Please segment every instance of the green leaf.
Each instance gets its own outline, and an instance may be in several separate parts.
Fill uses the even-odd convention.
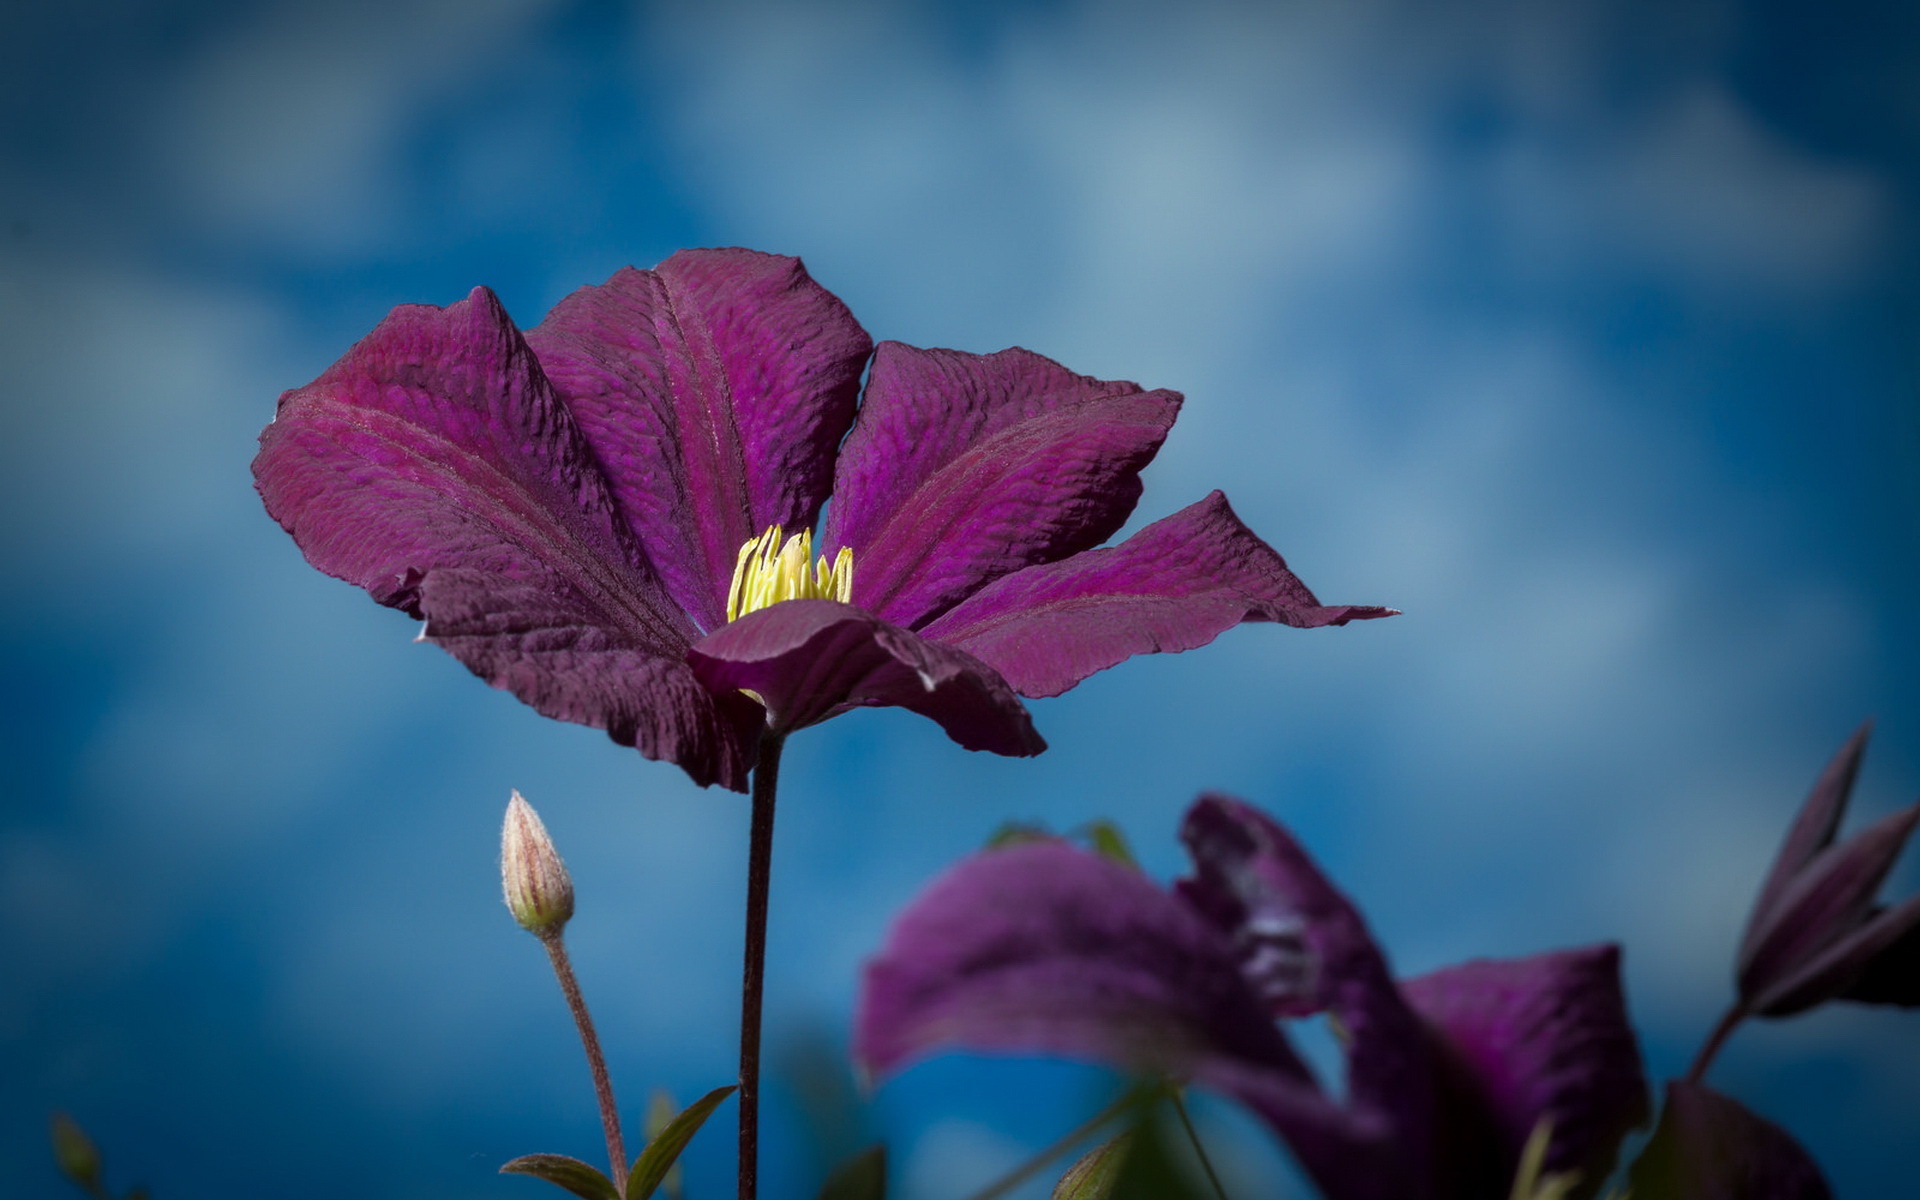
[[[1003,824],[990,835],[983,848],[987,850],[997,850],[1019,845],[1052,840],[1054,836],[1044,825],[1028,822],[1010,821]]]
[[[1064,1174],[1051,1193],[1052,1200],[1107,1200],[1114,1195],[1135,1137],[1134,1131],[1129,1130],[1095,1148],[1080,1159]]]
[[[1705,1085],[1678,1080],[1667,1083],[1666,1103],[1655,1131],[1629,1172],[1629,1191],[1634,1200],[1697,1200],[1703,1196],[1729,1200],[1831,1200],[1832,1193],[1817,1164],[1786,1130]]]
[[[619,1193],[607,1176],[588,1164],[572,1157],[554,1154],[535,1154],[514,1159],[500,1168],[500,1172],[534,1176],[554,1184],[587,1200],[620,1200]]]
[[[650,1144],[666,1129],[676,1114],[677,1106],[667,1089],[657,1088],[652,1093],[644,1120],[645,1136]],[[683,1168],[676,1162],[663,1178],[660,1188],[667,1200],[682,1200]]]
[[[874,1145],[837,1167],[828,1178],[819,1194],[819,1200],[884,1200],[886,1192],[886,1151],[884,1145]]]
[[[101,1159],[97,1148],[77,1123],[67,1113],[56,1111],[51,1115],[50,1130],[54,1157],[61,1172],[78,1185],[91,1191],[100,1188]]]
[[[659,1186],[686,1146],[718,1105],[738,1089],[734,1084],[712,1090],[672,1119],[636,1158],[627,1183],[627,1200],[648,1200]]]
[[[1139,864],[1119,826],[1112,821],[1103,818],[1090,822],[1085,828],[1084,832],[1093,850],[1101,856],[1115,862],[1139,870]]]

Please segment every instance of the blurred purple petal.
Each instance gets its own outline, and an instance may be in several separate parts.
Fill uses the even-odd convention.
[[[830,490],[835,449],[852,422],[861,371],[872,342],[842,303],[810,278],[798,259],[739,249],[682,250],[651,271],[623,269],[604,285],[579,289],[558,304],[527,339],[591,443],[621,508],[680,607],[708,632],[724,623],[726,590],[740,546],[770,525],[811,529]]]
[[[1443,1038],[1448,1065],[1457,1073],[1457,1105],[1485,1112],[1495,1136],[1476,1145],[1454,1138],[1449,1174],[1478,1177],[1495,1193],[1512,1180],[1526,1139],[1542,1118],[1552,1121],[1552,1137],[1545,1164],[1548,1172],[1580,1171],[1582,1183],[1573,1196],[1592,1196],[1611,1172],[1621,1138],[1649,1117],[1649,1096],[1620,983],[1618,947],[1600,946],[1508,960],[1469,962],[1401,983],[1402,995]],[[1459,1107],[1450,1106],[1449,1120],[1456,1130],[1467,1124]]]
[[[1908,936],[1920,922],[1920,895],[1895,906],[1883,909],[1840,936],[1754,997],[1751,1006],[1758,1015],[1773,1017],[1794,1015],[1835,997],[1848,996],[1867,971],[1889,955],[1907,954],[1906,960],[1890,959],[1873,986],[1900,989],[1900,972],[1905,969],[1905,1001],[1894,998],[1902,993],[1895,989],[1884,1002],[1912,1004],[1920,1002],[1915,990],[1912,940]]]
[[[1895,909],[1878,912],[1870,922],[1875,925],[1886,919],[1891,926],[1902,928],[1899,936],[1874,954],[1858,977],[1843,993],[1843,998],[1859,1002],[1913,1007],[1920,1006],[1920,897],[1913,897]]]
[[[1873,906],[1874,897],[1920,818],[1920,803],[1882,819],[1837,844],[1830,845],[1813,856],[1779,893],[1766,916],[1756,925],[1737,973],[1741,1000],[1754,1011],[1778,1016],[1797,1009],[1780,1007],[1789,998],[1803,1007],[1829,997],[1817,997],[1804,1003],[1805,968],[1816,960],[1825,961],[1824,951],[1861,923]]]
[[[1379,607],[1323,606],[1277,554],[1241,523],[1219,491],[1147,527],[1116,547],[1086,551],[1061,562],[1030,567],[991,583],[925,627],[926,635],[965,649],[996,667],[1023,696],[1042,697],[1061,694],[1092,674],[1140,653],[1177,652],[1200,647],[1242,621],[1274,621],[1307,628],[1393,614]]]
[[[842,452],[822,549],[852,548],[857,561],[853,600],[893,623],[915,629],[999,576],[1096,546],[1119,530],[1142,492],[1137,473],[1152,459],[1178,412],[1179,395],[1076,375],[1048,358],[1017,348],[986,356],[885,343],[876,352],[858,421]]]
[[[1667,1084],[1666,1103],[1654,1135],[1631,1170],[1629,1180],[1633,1200],[1830,1200],[1831,1192],[1818,1166],[1786,1131],[1733,1100],[1699,1084],[1673,1080]]]
[[[765,701],[774,729],[783,732],[813,724],[851,706],[896,705],[935,719],[955,741],[967,748],[1017,756],[1037,754],[1045,748],[1022,702],[992,669],[964,652],[934,643],[851,606],[825,600],[789,600],[746,615],[697,643],[687,657],[701,683],[715,692],[753,691]]]
[[[1752,909],[1742,941],[1740,960],[1743,964],[1755,953],[1759,928],[1768,921],[1787,886],[1816,854],[1830,846],[1843,818],[1872,727],[1871,719],[1862,723],[1824,768],[1787,834]]]
[[[1240,975],[1233,948],[1221,933],[1137,871],[1056,840],[1015,845],[970,857],[941,876],[897,918],[882,951],[866,968],[855,1033],[855,1055],[870,1070],[886,1075],[940,1047],[1014,1053],[1052,1053],[1160,1070],[1201,1080],[1273,1076],[1287,1089],[1314,1089],[1310,1077]]]

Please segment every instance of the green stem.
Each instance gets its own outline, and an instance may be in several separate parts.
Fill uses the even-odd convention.
[[[757,762],[752,774],[752,803],[742,985],[739,1087],[738,1200],[755,1200],[757,1191],[757,1159],[760,1050],[771,861],[777,782],[784,735],[769,731],[762,734]]]
[[[1227,1195],[1191,1120],[1179,1090],[1175,1088],[1170,1090],[1171,1099],[1189,1140],[1218,1200],[1227,1200]]]
[[[610,1165],[610,1177],[617,1192],[624,1195],[627,1172],[627,1165],[619,1116],[609,1075],[595,1029],[569,960],[559,926],[539,935],[546,948],[575,1023],[588,1060],[603,1125]]]

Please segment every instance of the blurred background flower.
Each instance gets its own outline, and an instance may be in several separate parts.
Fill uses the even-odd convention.
[[[1731,994],[1730,954],[1781,832],[1833,747],[1869,713],[1880,731],[1853,802],[1863,824],[1920,794],[1915,355],[1920,18],[1898,4],[1284,3],[596,3],[589,0],[84,0],[19,8],[0,54],[0,279],[8,435],[0,441],[0,612],[8,674],[0,869],[0,1161],[23,1192],[52,1193],[47,1111],[71,1110],[124,1173],[174,1195],[513,1197],[541,1187],[493,1171],[530,1144],[590,1157],[599,1133],[566,1016],[496,899],[496,804],[510,786],[538,795],[583,897],[569,940],[625,1095],[666,1083],[683,1101],[730,1077],[745,804],[481,687],[355,589],[317,577],[259,507],[245,469],[277,393],[310,380],[398,302],[449,303],[484,282],[527,324],[572,288],[694,244],[793,252],[880,337],[982,352],[1021,343],[1091,374],[1184,391],[1188,404],[1147,485],[1169,502],[1217,487],[1323,596],[1392,604],[1408,615],[1328,634],[1255,637],[1134,663],[1032,708],[1052,750],[1030,763],[967,754],[908,713],[857,713],[792,744],[776,876],[768,1035],[776,1066],[764,1159],[770,1194],[802,1194],[826,1155],[887,1135],[903,1196],[940,1200],[1002,1169],[1097,1106],[1111,1081],[1080,1067],[941,1059],[887,1084],[864,1114],[809,1067],[843,1053],[857,968],[898,906],[1006,818],[1121,820],[1162,880],[1181,867],[1165,829],[1203,787],[1236,791],[1281,816],[1356,897],[1404,976],[1458,960],[1618,938],[1655,1077],[1676,1073]],[[1837,1006],[1733,1040],[1713,1082],[1796,1133],[1850,1198],[1902,1195],[1920,1086],[1920,1028],[1899,1013]],[[1269,1139],[1231,1106],[1201,1107],[1229,1185],[1283,1169]],[[731,1144],[709,1135],[685,1159],[694,1195],[726,1194]]]

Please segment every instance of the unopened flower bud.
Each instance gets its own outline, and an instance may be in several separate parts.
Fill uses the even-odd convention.
[[[557,934],[574,913],[574,895],[570,877],[538,814],[516,790],[511,795],[503,827],[501,865],[505,903],[522,927],[542,937]]]

